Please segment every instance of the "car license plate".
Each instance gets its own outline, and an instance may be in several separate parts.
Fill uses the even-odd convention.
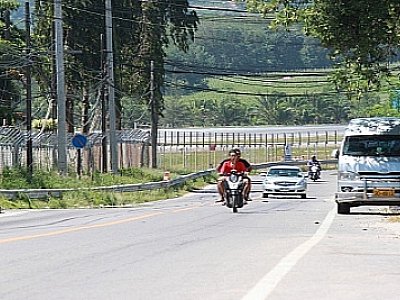
[[[373,195],[377,197],[392,197],[396,194],[395,193],[394,189],[374,189],[373,191]]]

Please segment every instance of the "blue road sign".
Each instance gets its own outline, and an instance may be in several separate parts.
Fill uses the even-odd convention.
[[[84,147],[87,143],[87,137],[85,135],[79,134],[75,134],[75,135],[72,139],[72,145],[77,148],[79,149]]]

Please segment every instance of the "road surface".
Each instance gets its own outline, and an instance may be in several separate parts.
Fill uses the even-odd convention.
[[[225,207],[214,203],[218,196],[213,185],[180,198],[144,204],[136,208],[112,209],[40,210],[7,211],[0,215],[0,285],[1,299],[58,299],[164,299],[178,300],[183,299],[231,300],[286,299],[398,299],[400,246],[398,226],[386,223],[391,216],[384,207],[362,207],[353,209],[350,215],[337,215],[333,195],[335,187],[335,175],[325,171],[321,181],[309,182],[308,199],[261,198],[260,178],[254,177],[253,201],[235,214]]]

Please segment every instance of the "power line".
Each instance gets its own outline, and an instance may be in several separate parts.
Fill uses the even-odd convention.
[[[285,98],[286,97],[303,97],[308,95],[329,96],[341,94],[342,92],[338,91],[330,92],[316,92],[308,93],[310,92],[298,93],[292,93],[288,94],[283,92],[269,92],[271,93],[254,92],[240,91],[224,90],[209,88],[190,86],[185,85],[177,83],[167,81],[166,84],[170,86],[177,86],[182,88],[186,90],[201,92],[213,92],[217,93],[237,95],[246,96],[257,96],[261,97],[272,96],[276,96]]]
[[[241,84],[243,84],[255,86],[270,86],[273,82],[274,86],[281,85],[285,85],[285,88],[295,88],[297,89],[302,87],[299,85],[306,84],[311,84],[315,85],[318,84],[322,85],[329,84],[330,82],[326,80],[294,81],[289,81],[284,79],[276,80],[261,80],[257,79],[253,80],[249,78],[239,80],[240,78],[237,80],[230,78],[220,78],[214,77],[216,80],[234,83]],[[287,86],[289,85],[295,85],[293,86]]]
[[[262,72],[255,72],[250,70],[240,69],[226,69],[218,68],[220,69],[214,67],[211,71],[204,71],[182,70],[183,69],[177,70],[166,69],[165,71],[169,73],[182,74],[192,74],[214,76],[232,76],[255,77],[274,77],[276,78],[288,76],[314,77],[321,76],[326,76],[330,73],[327,71],[313,72],[309,71],[299,72],[293,72],[287,71],[281,72],[266,70]],[[179,64],[175,64],[169,61],[166,61],[165,64],[174,67],[179,67]],[[193,68],[199,68],[199,66],[193,65],[183,65]],[[205,67],[200,66],[201,69]]]

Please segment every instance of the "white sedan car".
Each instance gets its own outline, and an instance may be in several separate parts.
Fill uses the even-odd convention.
[[[263,197],[267,198],[271,195],[298,196],[304,199],[306,198],[307,182],[307,178],[300,168],[296,166],[281,165],[277,165],[269,168],[267,173],[261,174],[265,176],[263,180]]]

